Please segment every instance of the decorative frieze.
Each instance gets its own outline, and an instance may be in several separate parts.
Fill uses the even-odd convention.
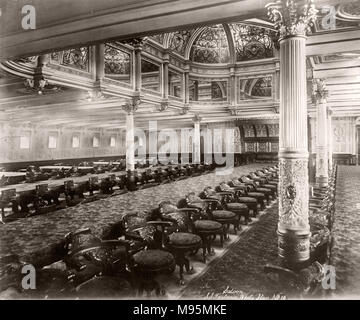
[[[268,136],[266,126],[265,124],[257,124],[259,125],[255,125],[256,132],[256,136],[259,137],[266,137]]]

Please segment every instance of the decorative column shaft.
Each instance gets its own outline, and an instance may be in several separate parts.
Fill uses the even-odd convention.
[[[356,147],[355,151],[356,149],[356,154],[355,159],[356,163],[355,164],[357,167],[359,164],[359,152],[360,154],[359,145],[359,141],[360,127],[358,125],[354,128],[356,128],[355,135]]]
[[[192,162],[195,164],[200,164],[201,160],[200,136],[201,136],[200,129],[200,125],[201,119],[199,115],[197,114],[196,114],[193,120],[194,122],[194,128],[193,147]]]
[[[167,100],[168,99],[169,91],[169,55],[167,52],[164,56],[163,69],[163,99]]]
[[[324,187],[328,185],[328,134],[327,105],[326,99],[328,94],[326,90],[324,81],[320,79],[313,80],[313,101],[316,105],[317,113],[317,121],[316,144],[316,182],[320,187]]]
[[[185,66],[185,70],[183,74],[183,96],[184,104],[187,105],[189,104],[189,96],[190,92],[189,87],[190,83],[189,76],[190,67],[191,66],[187,65]]]
[[[134,116],[132,112],[126,115],[126,170],[134,171],[135,169],[135,164],[134,151],[135,153],[134,144]]]
[[[142,82],[141,63],[142,42],[137,42],[139,43],[134,44],[135,52],[134,75],[134,87],[135,91],[139,91],[141,90]]]
[[[135,150],[134,133],[135,129],[134,124],[134,114],[138,108],[140,101],[139,97],[134,97],[126,102],[126,103],[122,108],[126,113],[126,170],[132,172],[135,170]]]
[[[231,106],[235,106],[237,101],[236,100],[236,80],[235,71],[235,67],[231,66],[233,67],[230,67],[230,104]]]
[[[103,79],[105,75],[104,61],[105,45],[106,44],[99,44],[95,45],[95,81],[97,82],[101,82]]]
[[[307,97],[306,80],[306,34],[308,26],[315,18],[316,11],[310,1],[280,0],[267,5],[269,18],[273,21],[280,35],[280,111],[279,182],[279,211],[278,234],[278,251],[282,264],[290,268],[297,269],[310,259],[310,230],[308,214],[309,196],[308,163]]]
[[[328,129],[328,162],[330,171],[332,170],[333,166],[333,139],[332,120],[332,112],[328,107],[328,119],[327,123]]]

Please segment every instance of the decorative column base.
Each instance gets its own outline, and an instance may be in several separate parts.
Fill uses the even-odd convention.
[[[136,184],[136,172],[132,170],[127,170],[127,173],[126,186],[129,191],[135,191],[137,189]]]
[[[310,259],[310,241],[311,233],[307,232],[304,233],[296,231],[290,230],[277,230],[278,238],[278,253],[280,261],[283,266],[292,270],[301,269],[305,267],[308,263]]]
[[[326,176],[318,176],[320,177],[316,177],[316,185],[321,188],[323,187],[327,187],[328,185],[328,177]]]

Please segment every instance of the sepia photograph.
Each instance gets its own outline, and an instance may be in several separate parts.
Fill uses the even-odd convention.
[[[0,300],[129,300],[128,319],[149,315],[159,318],[190,315],[229,315],[230,303],[249,300],[360,300],[360,52],[360,0],[0,0]]]

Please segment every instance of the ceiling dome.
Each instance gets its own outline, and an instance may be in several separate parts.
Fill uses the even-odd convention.
[[[210,64],[227,63],[234,61],[238,62],[268,58],[274,57],[274,44],[273,40],[275,32],[265,27],[243,23],[233,23],[231,24],[221,24],[198,29],[178,31],[172,33],[156,35],[149,37],[154,41],[189,60],[200,63]]]

